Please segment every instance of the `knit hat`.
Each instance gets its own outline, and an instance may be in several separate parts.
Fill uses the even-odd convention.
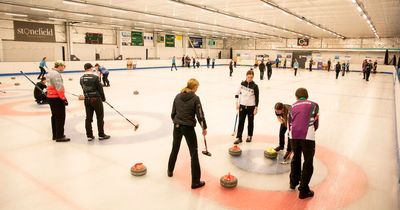
[[[60,66],[65,66],[65,65],[64,61],[60,60],[57,60],[54,64],[55,68],[59,67]]]

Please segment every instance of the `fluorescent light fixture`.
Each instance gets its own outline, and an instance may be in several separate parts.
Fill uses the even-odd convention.
[[[265,2],[264,1],[264,5],[269,8],[272,9],[273,7],[267,3]]]
[[[367,14],[363,14],[364,19],[368,20],[367,19],[369,18],[365,15]]]
[[[23,14],[9,13],[3,13],[6,15],[10,16],[23,17],[28,17],[28,15]]]
[[[35,8],[30,8],[31,10],[43,12],[50,12],[50,13],[55,11],[47,9]]]
[[[367,23],[370,24],[371,24],[371,22],[368,18]]]
[[[107,8],[111,11],[118,12],[127,13],[127,11],[126,10],[111,8]]]
[[[163,25],[163,27],[167,27],[170,28],[174,26],[169,25]]]
[[[86,14],[74,13],[75,15],[83,17],[94,17],[92,15]]]
[[[63,0],[63,3],[66,4],[77,6],[86,6],[86,4],[84,3],[72,1]]]
[[[361,7],[357,5],[357,10],[360,12],[362,12],[362,8]]]
[[[135,27],[134,29],[137,30],[144,30],[144,28]]]
[[[67,20],[66,19],[52,18],[47,18],[50,20],[55,21],[59,21],[66,22]]]
[[[116,18],[109,18],[110,20],[117,21],[127,21],[127,20]]]
[[[353,3],[356,3],[356,0],[352,0]]]

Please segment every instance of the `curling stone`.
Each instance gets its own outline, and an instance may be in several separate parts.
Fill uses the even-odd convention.
[[[278,154],[272,147],[267,148],[264,152],[264,156],[267,158],[272,159],[276,159]]]
[[[13,76],[13,77],[10,78],[13,80],[15,80],[17,78]]]
[[[17,82],[18,83],[14,83],[15,86],[19,86],[21,84]]]
[[[242,152],[241,148],[236,145],[232,146],[234,147],[229,148],[229,154],[232,156],[239,156],[243,153]]]
[[[131,174],[134,176],[143,176],[147,173],[147,169],[145,165],[142,164],[144,163],[136,163],[135,165],[131,167]]]
[[[71,81],[74,79],[70,78],[67,80]]]
[[[138,95],[139,93],[136,89],[133,93],[134,95]]]
[[[221,186],[223,186],[225,188],[232,188],[236,187],[238,183],[238,179],[234,176],[229,173],[227,174],[229,175],[225,175],[220,178],[220,182]]]
[[[80,100],[84,100],[86,98],[82,95],[79,95],[78,98]]]

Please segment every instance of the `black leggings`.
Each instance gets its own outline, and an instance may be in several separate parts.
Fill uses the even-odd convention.
[[[110,86],[110,83],[108,79],[109,73],[105,74],[104,73],[102,79],[103,81],[103,85],[106,86]]]
[[[279,134],[279,146],[282,148],[284,148],[285,144],[285,134],[287,130],[287,127],[282,124],[281,123]],[[291,145],[290,140],[288,137],[287,151],[290,152],[291,152]]]
[[[174,171],[175,165],[179,151],[182,139],[183,135],[184,136],[188,146],[191,158],[191,168],[192,180],[192,184],[195,184],[200,182],[201,174],[199,161],[198,156],[198,150],[197,137],[193,126],[189,126],[176,124],[174,125],[173,136],[173,143],[171,153],[169,158],[168,169],[169,173]]]
[[[43,67],[39,67],[41,72],[40,73],[38,77],[39,80],[40,78],[45,76],[46,72],[44,68]]]
[[[294,67],[294,72],[295,70],[294,74],[296,77],[297,73],[297,70],[299,69],[295,68]]]
[[[272,75],[272,69],[268,69],[267,72],[268,79],[269,81]]]
[[[236,138],[242,138],[242,133],[243,133],[246,116],[248,117],[248,136],[253,136],[254,122],[254,112],[255,106],[246,106],[240,105],[239,112],[239,122],[237,134]]]
[[[294,156],[291,162],[290,183],[293,186],[300,184],[299,188],[298,188],[301,193],[305,193],[310,190],[309,185],[313,172],[313,160],[315,152],[315,141],[300,139],[291,140],[293,152]],[[302,154],[304,157],[303,169],[301,166],[301,160]]]
[[[50,106],[52,115],[51,118],[52,131],[53,139],[59,139],[64,137],[64,129],[66,113],[65,110],[65,105],[62,99],[58,98],[47,98],[48,102]]]

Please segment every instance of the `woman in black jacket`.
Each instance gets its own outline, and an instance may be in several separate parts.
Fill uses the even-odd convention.
[[[254,125],[254,116],[258,113],[259,94],[259,90],[257,84],[253,80],[254,76],[254,72],[250,69],[246,74],[246,80],[242,82],[236,95],[235,96],[238,100],[236,105],[239,112],[239,122],[238,129],[236,137],[234,144],[242,143],[242,135],[244,127],[246,116],[248,117],[248,136],[245,142],[251,142],[252,140]]]
[[[190,188],[195,189],[205,186],[205,182],[200,180],[201,176],[200,166],[198,156],[198,148],[196,132],[194,128],[196,125],[196,116],[199,123],[203,130],[203,136],[207,135],[207,127],[200,99],[195,93],[199,86],[199,82],[195,79],[190,79],[187,84],[187,85],[175,98],[173,105],[171,116],[174,124],[173,137],[173,145],[169,160],[168,169],[168,176],[172,177],[182,138],[184,136],[190,151],[191,161],[192,184]]]
[[[260,80],[263,80],[264,76],[265,68],[265,64],[263,59],[259,65],[260,75]]]

